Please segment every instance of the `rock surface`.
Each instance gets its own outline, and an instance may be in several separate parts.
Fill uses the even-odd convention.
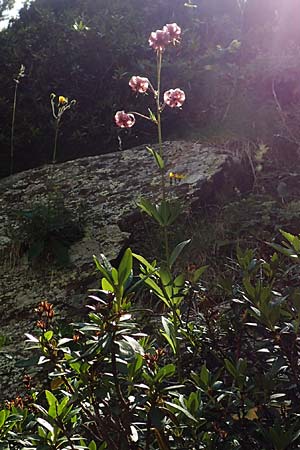
[[[7,336],[6,344],[0,350],[0,400],[16,395],[16,386],[20,379],[20,370],[15,368],[15,361],[24,354],[24,333],[29,331],[34,325],[34,308],[39,301],[46,299],[56,305],[62,317],[67,317],[74,310],[83,311],[88,289],[97,286],[98,276],[95,272],[91,255],[103,253],[110,259],[116,258],[129,239],[133,221],[141,220],[141,215],[137,214],[136,199],[141,196],[156,199],[160,196],[160,176],[153,159],[143,145],[126,151],[75,160],[54,166],[46,166],[14,175],[0,181],[0,253],[1,257],[0,270],[0,313],[1,336]],[[40,270],[31,268],[25,256],[21,257],[14,242],[14,213],[21,210],[30,210],[35,203],[45,201],[48,194],[49,177],[56,191],[63,195],[66,207],[83,220],[85,230],[83,239],[73,244],[70,250],[71,266],[62,270],[50,265]],[[170,186],[168,179],[168,196],[184,198],[187,209],[195,209],[204,202],[212,200],[216,192],[230,191],[236,184],[236,164],[227,152],[214,148],[205,147],[198,143],[176,142],[164,142],[164,152],[167,170],[184,174],[185,178],[178,184]]]

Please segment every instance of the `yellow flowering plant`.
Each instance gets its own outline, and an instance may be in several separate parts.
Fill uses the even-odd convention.
[[[67,97],[60,95],[59,97],[54,93],[50,93],[50,101],[52,110],[52,114],[55,121],[55,135],[53,153],[52,160],[52,164],[55,164],[56,160],[57,150],[57,146],[59,130],[60,123],[63,115],[65,111],[69,109],[76,104],[76,100],[74,99],[70,101]]]

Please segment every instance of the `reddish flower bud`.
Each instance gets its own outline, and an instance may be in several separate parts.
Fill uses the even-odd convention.
[[[80,337],[80,335],[78,334],[74,334],[73,337],[73,341],[77,343],[79,341]]]
[[[173,24],[166,24],[163,28],[163,30],[167,32],[169,35],[169,43],[171,43],[175,44],[179,42],[180,42],[181,34],[181,28],[175,23],[171,23]]]
[[[46,322],[43,320],[38,320],[36,324],[37,327],[43,330],[45,330],[47,327]]]
[[[149,38],[149,45],[155,50],[159,51],[163,51],[165,48],[171,41],[170,35],[165,26],[164,29],[162,30],[157,30],[156,32],[152,32]]]
[[[48,311],[46,315],[48,318],[52,319],[53,318],[55,313],[53,309],[52,309]]]
[[[131,87],[134,92],[145,93],[148,89],[150,84],[148,78],[137,76],[132,76],[132,77],[129,82],[129,86]]]
[[[126,112],[124,111],[118,111],[115,115],[115,119],[116,125],[122,128],[131,128],[135,123],[135,118],[133,114],[124,113]]]
[[[185,100],[185,94],[181,89],[177,88],[175,89],[171,89],[165,92],[164,95],[164,101],[168,106],[172,108],[177,107],[181,107]]]

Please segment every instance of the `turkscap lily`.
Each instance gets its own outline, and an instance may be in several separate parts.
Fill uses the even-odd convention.
[[[175,23],[171,23],[173,24],[166,24],[163,29],[166,33],[167,31],[169,35],[169,43],[171,43],[174,45],[177,43],[179,43],[181,38],[181,28]]]
[[[178,88],[174,89],[170,89],[164,93],[164,100],[165,104],[172,108],[178,107],[182,106],[185,100],[185,92]]]
[[[134,114],[130,113],[126,113],[123,109],[122,111],[118,111],[115,115],[115,124],[121,128],[131,128],[135,123],[135,118]]]
[[[129,85],[134,92],[141,93],[146,93],[149,88],[150,84],[149,79],[145,77],[137,76],[132,76],[129,82]]]
[[[117,126],[121,128],[130,128],[134,126],[136,119],[136,115],[151,122],[157,126],[158,140],[158,151],[150,147],[146,148],[153,157],[160,171],[162,196],[161,211],[164,211],[165,217],[161,218],[154,207],[145,202],[140,204],[141,208],[157,221],[163,228],[166,256],[166,260],[169,261],[169,249],[167,227],[170,223],[168,222],[170,215],[171,207],[166,197],[166,183],[165,179],[166,173],[166,167],[163,156],[163,144],[162,137],[161,116],[166,106],[173,108],[180,108],[183,104],[186,97],[184,91],[178,88],[166,90],[162,96],[161,87],[161,78],[162,60],[163,54],[167,46],[174,45],[180,42],[181,36],[181,29],[176,23],[167,24],[160,30],[152,31],[148,41],[150,46],[156,51],[157,61],[157,85],[155,89],[147,77],[136,75],[132,76],[129,81],[129,85],[135,94],[146,94],[148,91],[153,93],[156,108],[155,112],[148,108],[149,114],[148,116],[135,111],[127,112],[123,111],[117,111],[114,118]],[[170,183],[181,181],[185,175],[171,172],[169,176]],[[118,136],[119,142],[121,138]]]
[[[176,45],[175,44],[180,42],[181,34],[181,28],[175,23],[170,24],[166,24],[162,30],[157,30],[151,33],[149,39],[149,44],[152,48],[158,52],[164,51],[166,47],[170,44]]]

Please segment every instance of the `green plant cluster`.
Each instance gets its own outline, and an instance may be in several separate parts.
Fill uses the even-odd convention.
[[[296,280],[299,274],[300,239],[296,236],[284,232],[285,244],[274,246],[279,253],[274,253],[268,262],[257,257],[252,250],[238,251],[236,267],[237,272],[230,299],[222,304],[214,305],[199,280],[206,268],[191,268],[186,274],[175,274],[155,262],[151,263],[127,249],[117,268],[112,267],[104,257],[94,259],[101,278],[101,288],[90,296],[88,319],[67,328],[54,319],[53,306],[43,301],[37,308],[39,332],[34,335],[27,334],[27,340],[35,352],[33,359],[25,363],[31,366],[26,393],[7,403],[0,413],[0,445],[2,449],[26,450],[81,449],[137,449],[161,450],[190,449],[222,449],[293,450],[298,448],[300,429],[298,396],[300,375],[298,362],[299,354],[300,298]],[[164,304],[164,311],[159,318],[144,306],[139,309],[137,299],[149,289]],[[43,368],[43,388],[35,389],[35,381]],[[133,276],[133,259],[139,263],[139,272]],[[291,259],[290,263],[282,263],[281,252]],[[172,260],[177,258],[183,246],[173,251]],[[147,330],[152,321],[151,335]]]
[[[33,204],[32,209],[28,210],[22,210],[17,213],[18,230],[14,232],[13,240],[21,242],[21,249],[26,252],[29,262],[35,265],[42,262],[51,263],[55,263],[62,266],[69,264],[69,249],[72,244],[83,237],[83,225],[65,205],[62,197],[56,193],[52,195],[49,194],[46,201]]]

